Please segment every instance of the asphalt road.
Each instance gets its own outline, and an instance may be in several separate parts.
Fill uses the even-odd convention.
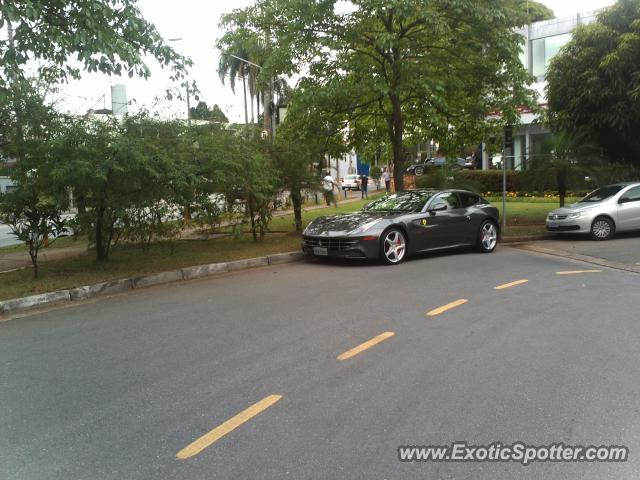
[[[637,478],[640,473],[640,348],[638,275],[604,268],[599,272],[560,275],[555,272],[594,269],[589,265],[503,247],[489,255],[470,253],[421,257],[393,267],[333,262],[277,266],[151,289],[50,311],[0,323],[0,478],[7,480],[50,479],[418,479],[604,479]],[[445,445],[456,440],[477,444],[524,442],[538,446],[562,441],[566,445],[627,445],[631,451],[626,463],[499,463],[399,462],[397,448],[401,445]],[[233,418],[237,427],[184,461],[175,456],[195,440],[213,431],[203,442],[222,432],[213,429]],[[336,357],[384,332],[395,334],[344,361]],[[425,313],[461,298],[469,301],[431,317]],[[245,412],[242,425],[236,415],[265,398],[271,404]],[[498,291],[493,287],[525,278],[528,282]]]
[[[576,235],[558,236],[552,240],[548,240],[540,244],[546,247],[566,251],[570,253],[575,253],[604,259],[609,261],[631,265],[640,265],[640,232],[624,232],[616,234],[613,239],[604,242],[592,241],[588,236],[582,235]]]
[[[16,236],[11,235],[11,231],[8,225],[0,223],[0,247],[14,245],[22,243],[14,237]]]

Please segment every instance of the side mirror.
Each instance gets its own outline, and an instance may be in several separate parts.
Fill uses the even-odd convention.
[[[618,203],[621,204],[625,203],[630,201],[630,198],[628,197],[623,196],[619,198]]]
[[[434,213],[439,211],[443,211],[447,209],[447,205],[445,204],[440,204],[428,209],[429,213],[435,214]]]

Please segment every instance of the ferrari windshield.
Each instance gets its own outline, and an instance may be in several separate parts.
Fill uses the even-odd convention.
[[[422,192],[402,192],[389,195],[374,201],[363,208],[364,211],[402,211],[409,212],[420,211],[429,199],[433,196],[435,192],[430,192],[424,191]]]
[[[599,202],[611,197],[619,192],[623,187],[619,185],[613,185],[600,188],[592,192],[578,202],[579,203],[592,203]]]

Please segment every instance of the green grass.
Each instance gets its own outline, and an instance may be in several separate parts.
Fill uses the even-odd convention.
[[[530,199],[524,198],[513,198],[507,199],[507,206],[506,210],[507,216],[507,225],[539,224],[543,225],[548,212],[559,207],[559,203],[557,199],[548,199],[539,197]],[[487,199],[500,211],[502,217],[502,199],[499,197],[492,197]],[[574,198],[568,198],[564,203],[569,204],[579,200]]]
[[[49,249],[62,248],[76,246],[86,246],[87,243],[85,239],[80,239],[70,236],[60,237],[51,242],[48,247],[44,247],[39,251],[44,251],[48,248]],[[0,247],[0,257],[4,254],[19,252],[26,252],[29,250],[25,244],[18,244],[15,245]]]
[[[20,270],[0,275],[0,300],[12,298],[105,281],[201,264],[222,262],[296,250],[300,249],[300,235],[294,231],[293,214],[274,217],[270,226],[271,230],[285,232],[268,234],[262,242],[254,243],[248,233],[236,240],[229,236],[206,240],[184,240],[159,242],[152,244],[148,252],[144,252],[139,246],[123,245],[115,248],[109,261],[102,263],[96,262],[90,251],[87,255],[47,262],[41,265],[40,279],[33,279],[32,269]],[[505,237],[544,233],[544,217],[549,210],[557,207],[557,201],[518,201],[509,200],[507,207],[508,223]],[[374,199],[373,194],[369,200],[338,204],[338,208],[330,207],[303,212],[303,227],[319,216],[357,211]],[[64,237],[52,245],[60,246],[83,245],[82,241]],[[20,251],[17,246],[0,249],[0,255],[12,249]],[[501,209],[501,202],[492,199],[495,206]]]

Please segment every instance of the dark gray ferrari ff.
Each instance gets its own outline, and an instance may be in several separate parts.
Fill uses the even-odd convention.
[[[397,264],[407,256],[416,253],[466,246],[474,246],[481,252],[491,252],[495,249],[499,235],[499,211],[482,197],[472,192],[460,190],[415,190],[389,194],[368,204],[359,212],[320,217],[311,222],[303,233],[303,251],[318,256],[377,259],[388,264]]]

